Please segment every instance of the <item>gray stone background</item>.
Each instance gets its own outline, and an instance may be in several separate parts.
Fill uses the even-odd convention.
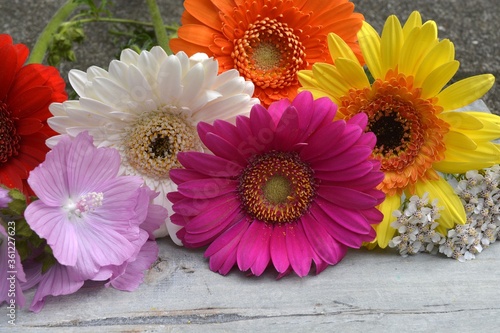
[[[427,0],[353,0],[357,10],[363,14],[368,22],[380,32],[387,15],[396,14],[403,23],[413,10],[419,10],[424,20],[435,20],[438,25],[440,38],[449,38],[455,45],[457,59],[462,63],[455,80],[483,73],[493,73],[498,79],[500,68],[500,8],[498,0],[441,0],[437,1]],[[23,43],[32,48],[38,35],[48,21],[65,0],[0,0],[0,33],[10,33],[16,43]],[[86,40],[76,48],[77,61],[72,63],[66,62],[58,66],[63,76],[67,79],[67,72],[72,68],[85,69],[91,65],[95,65],[106,68],[109,63],[117,54],[118,50],[108,33],[109,24],[99,22],[85,25]],[[111,8],[115,17],[127,18],[139,20],[149,20],[149,14],[145,0],[114,0]],[[164,20],[166,24],[180,23],[180,18],[183,11],[183,0],[157,0]],[[492,112],[500,114],[500,94],[497,83],[483,99]]]

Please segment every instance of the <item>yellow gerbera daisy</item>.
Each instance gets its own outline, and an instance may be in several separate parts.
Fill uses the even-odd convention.
[[[466,215],[462,204],[450,185],[438,173],[463,173],[469,170],[489,167],[500,161],[500,147],[491,141],[500,137],[500,117],[487,113],[453,111],[482,97],[494,84],[494,76],[487,74],[474,76],[446,86],[459,68],[459,62],[454,59],[454,46],[448,39],[439,40],[437,34],[437,24],[433,21],[422,22],[420,14],[414,11],[403,26],[395,15],[387,19],[381,37],[366,21],[358,34],[359,44],[368,69],[373,79],[372,83],[354,54],[344,41],[333,33],[328,36],[329,50],[335,64],[315,63],[311,70],[299,71],[299,80],[305,90],[311,91],[316,99],[327,95],[340,106],[336,116],[347,119],[360,112],[366,113],[370,119],[366,130],[376,133],[377,143],[372,156],[380,162],[386,177],[378,187],[386,193],[386,200],[378,207],[384,215],[384,221],[377,226],[377,238],[373,244],[385,248],[396,230],[389,226],[394,219],[392,212],[400,207],[402,196],[421,195],[428,191],[430,200],[437,197],[443,208],[439,222],[442,229],[465,223]]]

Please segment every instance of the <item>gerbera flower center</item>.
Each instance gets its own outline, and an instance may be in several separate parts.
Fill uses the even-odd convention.
[[[315,195],[316,182],[313,176],[313,170],[299,158],[298,154],[291,152],[280,152],[272,151],[255,157],[243,171],[240,176],[238,191],[243,207],[249,215],[258,220],[270,223],[283,223],[295,221],[307,211]]]
[[[177,157],[177,152],[192,150],[199,148],[199,141],[194,126],[191,125],[186,118],[180,115],[175,115],[165,111],[147,112],[128,132],[124,144],[125,148],[124,153],[126,162],[136,170],[143,174],[159,180],[167,178],[170,169],[174,167],[180,167]]]
[[[283,88],[297,83],[297,72],[306,67],[305,52],[305,48],[298,37],[290,27],[285,23],[280,22],[275,19],[266,18],[249,25],[242,38],[235,40],[234,49],[231,55],[234,60],[235,66],[243,76],[261,88]]]
[[[387,176],[379,187],[387,193],[394,193],[427,177],[432,177],[432,164],[443,159],[445,150],[444,137],[448,130],[448,125],[437,116],[439,109],[433,105],[431,101],[420,98],[420,90],[412,89],[412,80],[401,75],[387,79],[387,81],[377,80],[373,83],[372,90],[352,90],[349,95],[344,97],[339,112],[347,116],[360,112],[366,113],[368,117],[368,125],[366,130],[374,133],[378,139],[373,152],[373,157],[381,162],[381,169]]]
[[[11,113],[7,107],[3,102],[0,102],[0,163],[4,163],[8,161],[12,156],[17,156],[19,152],[21,136],[17,132],[15,124],[12,118]]]
[[[80,197],[75,201],[71,200],[65,205],[65,209],[68,211],[68,215],[77,217],[81,218],[83,215],[85,213],[94,211],[95,209],[102,206],[103,202],[104,196],[102,192],[90,192]]]
[[[405,118],[402,113],[407,116],[412,113],[411,107],[400,101],[394,101],[390,104],[379,100],[375,100],[366,107],[368,108],[372,107],[381,108],[370,117],[367,129],[375,134],[377,138],[377,142],[373,153],[380,156],[388,157],[406,150],[409,146],[412,131],[421,131],[418,119]],[[423,140],[418,140],[417,146],[421,146]]]

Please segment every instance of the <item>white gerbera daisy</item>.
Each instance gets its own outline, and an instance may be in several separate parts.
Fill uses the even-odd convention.
[[[176,187],[169,177],[170,168],[181,166],[177,160],[177,152],[193,150],[204,151],[195,126],[201,121],[211,123],[217,119],[232,121],[236,116],[248,114],[251,107],[259,101],[252,97],[255,88],[252,83],[243,79],[236,70],[230,70],[218,75],[218,62],[201,53],[189,57],[183,52],[168,56],[161,47],[154,47],[149,51],[144,51],[139,54],[130,49],[123,50],[119,60],[112,60],[107,71],[94,65],[85,72],[78,70],[70,70],[69,81],[80,98],[50,105],[50,110],[54,117],[48,119],[49,126],[59,133],[74,136],[83,131],[88,131],[93,137],[95,145],[99,147],[112,147],[118,149],[122,158],[120,170],[122,174],[142,176],[147,186],[160,193],[155,203],[163,205],[172,213],[171,204],[166,197],[167,192],[176,191]],[[160,237],[169,234],[177,244],[181,244],[176,235],[177,227],[167,219],[166,225],[156,232],[156,236]],[[54,136],[47,141],[48,146],[53,147],[59,140],[61,136]]]

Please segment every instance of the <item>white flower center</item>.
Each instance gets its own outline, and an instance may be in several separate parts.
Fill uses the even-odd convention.
[[[102,192],[90,192],[78,198],[78,200],[74,201],[71,198],[68,202],[64,207],[67,211],[69,216],[75,216],[81,218],[84,213],[93,211],[98,207],[102,206],[104,196]]]
[[[201,146],[195,127],[181,114],[174,114],[162,111],[154,111],[147,113],[140,119],[127,131],[127,135],[124,139],[124,149],[122,153],[122,157],[125,163],[129,164],[134,170],[143,175],[159,180],[165,179],[169,177],[169,169],[181,166],[177,159],[178,152],[193,150],[200,150]]]

